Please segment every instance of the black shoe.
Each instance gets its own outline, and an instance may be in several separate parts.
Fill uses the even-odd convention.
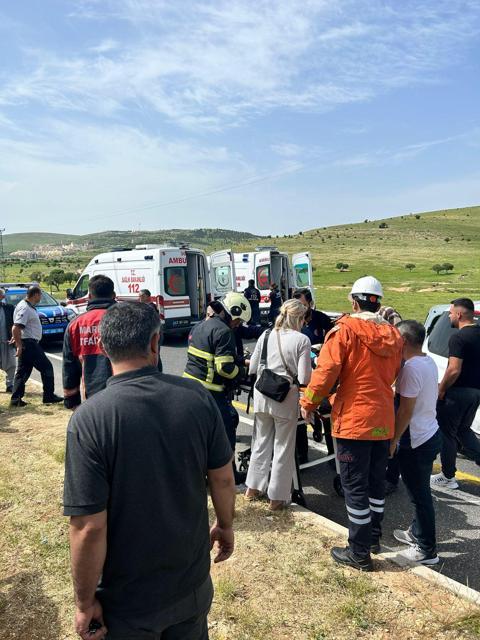
[[[46,398],[43,399],[43,404],[55,404],[63,402],[63,397],[58,396],[54,394],[53,396]]]
[[[369,572],[373,571],[373,563],[370,556],[365,557],[361,557],[353,553],[348,546],[344,548],[338,547],[333,547],[331,550],[331,555],[335,562],[363,571]]]
[[[397,491],[398,487],[398,484],[395,484],[388,481],[386,481],[385,486],[385,495],[390,495]]]
[[[11,400],[10,403],[10,407],[19,407],[19,408],[27,406],[27,403],[21,399],[17,399],[19,400]]]
[[[370,549],[371,554],[378,555],[381,551],[381,547],[379,542],[376,542],[371,544]]]
[[[13,386],[7,386],[6,389],[6,393],[12,393],[13,389]]]

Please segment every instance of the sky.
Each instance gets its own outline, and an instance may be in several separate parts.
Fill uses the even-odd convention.
[[[42,231],[89,234],[106,229],[146,229],[217,227],[267,234],[288,234],[317,227],[480,203],[480,0],[185,0],[1,0],[0,5],[0,225],[7,233]]]

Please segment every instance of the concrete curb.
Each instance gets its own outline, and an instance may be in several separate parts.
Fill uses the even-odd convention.
[[[390,561],[431,583],[439,586],[449,591],[455,595],[476,605],[480,605],[480,592],[479,592],[425,566],[421,565],[413,565],[404,558],[397,552],[384,552],[376,555],[375,557]],[[296,504],[292,504],[291,507],[294,514],[311,521],[345,538],[348,538],[348,529],[324,517]]]

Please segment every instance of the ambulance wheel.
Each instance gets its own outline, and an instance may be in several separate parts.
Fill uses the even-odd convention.
[[[292,502],[293,502],[299,505],[299,506],[306,507],[306,501],[303,492],[302,492],[298,490],[294,490],[292,493]]]
[[[344,492],[343,488],[341,484],[341,480],[340,475],[337,474],[334,478],[333,483],[333,485],[334,489],[338,496],[343,497],[344,497]]]

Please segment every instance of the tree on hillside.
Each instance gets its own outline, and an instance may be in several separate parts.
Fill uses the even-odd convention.
[[[380,229],[384,229],[388,228],[388,224],[386,222],[382,222],[379,226],[378,228]]]
[[[336,269],[337,269],[342,272],[348,269],[349,268],[349,264],[342,262],[338,262],[336,265]]]
[[[52,287],[55,287],[58,292],[60,285],[65,282],[65,274],[63,270],[59,269],[55,269],[50,272],[50,274],[45,278],[45,282]]]
[[[70,272],[65,272],[64,277],[64,282],[69,283],[69,284],[76,281],[77,279],[77,274],[74,272],[68,271]]]
[[[415,267],[416,269],[416,265],[412,263],[407,263],[405,266],[406,270],[407,269],[411,272]]]
[[[442,271],[442,265],[438,264],[435,264],[430,268],[438,274]]]
[[[33,271],[35,272],[31,272],[30,277],[31,280],[35,282],[41,282],[43,278],[43,273],[39,271]]]
[[[442,267],[442,271],[446,272],[455,270],[454,269],[454,265],[450,263],[444,263],[440,266]]]

